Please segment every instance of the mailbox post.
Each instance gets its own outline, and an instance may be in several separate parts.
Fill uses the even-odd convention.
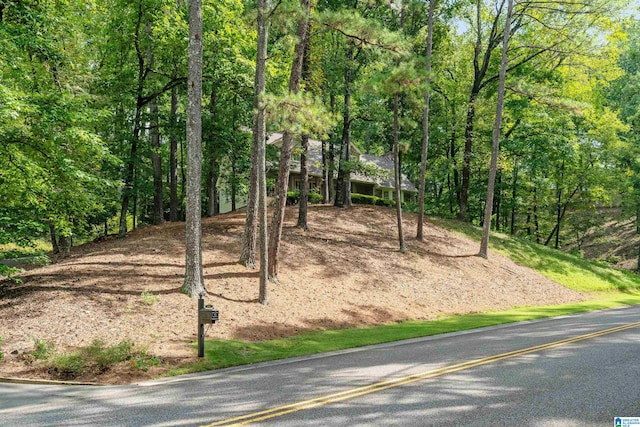
[[[211,305],[204,306],[203,294],[200,294],[198,302],[198,357],[204,357],[204,324],[214,324],[219,318],[219,311],[214,309]]]

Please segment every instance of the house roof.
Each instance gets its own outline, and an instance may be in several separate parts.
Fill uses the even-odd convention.
[[[369,177],[358,174],[352,174],[351,181],[370,182],[374,183],[379,187],[395,189],[394,168],[394,161],[392,153],[388,153],[382,156],[378,156],[367,154],[362,154],[360,157],[360,162],[374,165],[381,170],[381,174],[379,176]],[[407,178],[405,174],[401,174],[401,189],[405,191],[417,192],[417,190],[413,183]]]
[[[355,149],[354,152],[359,154],[359,160],[364,163],[373,165],[380,169],[380,174],[377,176],[367,176],[356,173],[351,173],[351,181],[372,184],[378,187],[391,189],[395,188],[394,177],[394,163],[392,154],[388,153],[382,156],[378,156],[367,154],[361,154],[360,150]],[[322,168],[322,145],[321,141],[309,138],[308,163],[309,175],[319,177],[323,177]],[[407,178],[405,174],[401,174],[401,190],[412,192],[418,192],[413,183]],[[266,144],[278,144],[282,138],[282,134],[278,133],[274,133],[269,136]],[[300,160],[293,159],[291,165],[291,172],[296,173],[300,173]]]

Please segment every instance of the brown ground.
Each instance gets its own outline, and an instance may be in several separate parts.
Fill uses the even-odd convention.
[[[204,274],[210,297],[206,300],[220,310],[221,320],[209,329],[208,337],[259,340],[285,336],[307,330],[361,326],[411,319],[432,319],[442,315],[474,312],[518,306],[552,304],[583,300],[584,296],[561,286],[493,252],[487,261],[477,257],[478,243],[426,223],[426,244],[415,241],[415,215],[404,215],[408,252],[404,255],[398,252],[394,211],[385,207],[361,206],[346,210],[321,205],[309,211],[310,230],[306,233],[294,227],[297,210],[288,210],[281,251],[280,284],[270,284],[269,306],[257,303],[258,279],[256,271],[248,270],[236,263],[239,257],[244,213],[234,213],[203,220],[203,250]],[[96,338],[115,344],[126,339],[147,345],[151,353],[171,362],[195,360],[192,343],[196,338],[196,302],[179,293],[184,271],[184,223],[140,228],[123,240],[111,239],[74,248],[71,257],[54,264],[23,273],[21,285],[0,281],[0,336],[4,337],[2,349],[6,356],[0,362],[0,376],[46,377],[47,373],[23,362],[24,354],[34,349],[34,338],[52,340],[60,350],[86,345]],[[124,382],[140,379],[141,373],[123,368],[101,377],[82,379],[105,382]],[[157,295],[157,301],[145,304],[142,291]]]

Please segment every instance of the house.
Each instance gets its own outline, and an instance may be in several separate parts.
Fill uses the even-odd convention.
[[[377,156],[363,153],[352,144],[351,147],[352,159],[357,158],[360,162],[377,168],[378,172],[374,177],[358,173],[351,173],[351,192],[365,195],[374,196],[389,200],[395,200],[394,169],[393,153],[388,153],[382,156]],[[322,142],[314,139],[309,139],[307,160],[309,188],[320,190],[323,182],[322,159]],[[300,190],[302,179],[300,172],[300,157],[299,150],[294,149],[288,186],[289,191]],[[416,200],[418,191],[411,181],[403,174],[401,174],[401,193],[403,202]],[[230,197],[225,190],[225,184],[219,181],[220,207],[220,213],[230,212],[231,208]],[[279,133],[273,133],[268,137],[267,144],[277,146],[281,144],[283,135]],[[246,194],[236,196],[236,208],[246,207]],[[272,178],[277,177],[277,164],[270,164],[268,168],[268,176]]]

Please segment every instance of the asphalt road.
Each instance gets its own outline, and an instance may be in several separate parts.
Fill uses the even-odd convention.
[[[256,425],[291,426],[613,426],[614,416],[640,417],[640,306],[439,336],[314,357],[187,376],[138,385],[100,387],[35,385],[0,383],[0,426],[134,426],[231,425],[235,422]]]

